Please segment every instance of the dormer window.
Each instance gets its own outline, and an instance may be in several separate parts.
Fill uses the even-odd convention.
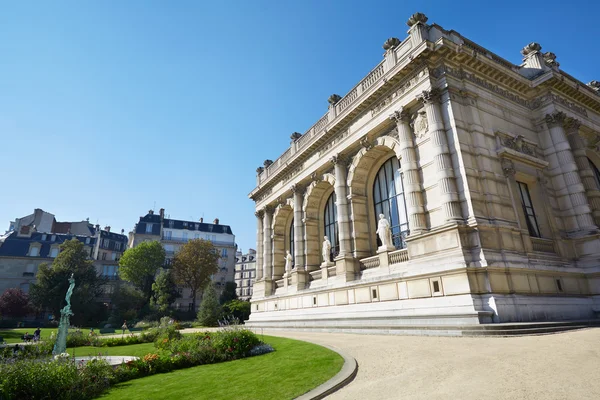
[[[37,257],[39,254],[40,248],[37,246],[31,246],[29,252],[29,256],[33,257]]]
[[[90,243],[90,238],[88,238],[90,237],[86,238],[85,243],[88,244]]]
[[[195,225],[195,230],[199,230],[199,225],[197,222]]]
[[[171,220],[169,222],[169,227],[172,228],[174,227],[174,222],[175,221]]]
[[[146,232],[147,234],[151,234],[152,232],[152,225],[151,223],[147,223],[146,226]]]
[[[42,234],[41,240],[44,241],[47,239],[47,235],[46,234]]]
[[[51,237],[51,241],[53,241],[53,243],[56,239],[56,235],[52,235]]]

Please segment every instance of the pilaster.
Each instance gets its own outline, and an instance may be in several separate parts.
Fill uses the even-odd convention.
[[[272,231],[271,227],[274,208],[271,206],[266,206],[263,211],[263,278],[268,280],[272,279],[272,252],[273,248],[272,243]]]
[[[295,270],[305,269],[305,259],[304,254],[305,250],[304,228],[302,207],[303,201],[303,196],[305,188],[295,184],[290,188],[293,194],[294,210],[294,264]]]
[[[439,93],[435,88],[430,91],[423,91],[417,98],[424,103],[431,137],[431,143],[434,161],[436,168],[436,175],[438,179],[438,188],[444,216],[446,222],[453,222],[462,221],[463,219],[453,167],[439,101]]]
[[[257,243],[256,264],[259,268],[256,268],[256,280],[259,280],[263,278],[263,245],[263,225],[264,211],[260,210],[254,213],[257,218]]]

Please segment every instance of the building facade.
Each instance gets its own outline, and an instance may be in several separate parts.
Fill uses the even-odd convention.
[[[221,257],[219,261],[219,272],[213,276],[213,281],[218,292],[224,288],[226,282],[233,282],[236,249],[235,238],[230,226],[220,224],[218,218],[211,223],[205,223],[202,218],[198,221],[187,221],[165,218],[164,209],[160,209],[158,216],[151,210],[144,216],[140,218],[134,229],[129,235],[129,247],[134,247],[144,241],[160,241],[166,253],[166,267],[170,267],[173,257],[182,245],[193,239],[202,239],[210,241],[218,250]],[[176,307],[181,310],[196,311],[192,309],[191,289],[179,288],[181,297],[176,300]],[[195,305],[199,307],[199,301]]]
[[[252,297],[253,283],[256,276],[256,250],[252,249],[249,249],[248,254],[243,254],[240,250],[236,254],[235,274],[236,292],[239,298],[239,299],[247,301]]]
[[[383,60],[345,96],[331,95],[328,112],[304,134],[293,133],[291,146],[276,161],[267,160],[257,171],[257,186],[248,196],[256,203],[257,231],[257,279],[253,286],[251,326],[302,327],[350,327],[480,323],[594,318],[600,307],[600,82],[582,83],[560,69],[556,55],[533,42],[522,49],[523,64],[514,65],[457,33],[427,22],[427,16],[417,13],[409,18],[406,39],[390,38],[385,43]],[[377,232],[381,213],[391,226],[392,246],[383,246]],[[289,251],[294,268],[286,268]]]

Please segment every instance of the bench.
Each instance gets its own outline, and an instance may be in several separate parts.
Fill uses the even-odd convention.
[[[104,328],[99,330],[100,334],[111,334],[115,333],[115,329],[109,328]]]
[[[130,328],[129,331],[132,332],[139,332],[143,331],[143,328]]]
[[[21,338],[24,342],[29,342],[33,340],[34,338],[34,336],[32,335],[22,335]]]

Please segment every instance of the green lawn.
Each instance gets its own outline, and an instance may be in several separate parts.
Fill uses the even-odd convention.
[[[142,357],[149,353],[156,353],[157,351],[153,343],[142,343],[144,344],[129,345],[110,347],[99,347],[87,346],[71,348],[67,348],[67,352],[72,356],[96,356],[100,353],[105,356],[133,356]]]
[[[5,343],[19,343],[23,341],[21,337],[26,333],[33,335],[36,328],[18,328],[14,329],[4,329],[0,330],[0,335],[4,340]],[[42,340],[50,338],[51,332],[57,333],[58,328],[41,328],[41,338]],[[89,333],[89,328],[79,328],[85,334]],[[120,334],[122,330],[119,330],[114,332],[116,334]],[[99,335],[98,328],[93,330]],[[68,330],[71,332],[75,331],[75,329]]]
[[[152,376],[131,381],[118,385],[101,398],[105,400],[134,400],[163,399],[194,400],[198,399],[275,400],[292,399],[312,389],[333,377],[343,366],[343,358],[333,351],[310,343],[276,337],[265,336],[264,341],[272,345],[277,351],[267,354],[229,362],[200,366]],[[108,349],[121,351],[143,345],[134,345]],[[78,353],[83,348],[77,348]]]

